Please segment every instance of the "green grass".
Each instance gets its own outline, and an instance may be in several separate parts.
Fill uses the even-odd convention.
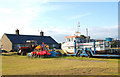
[[[29,58],[25,56],[12,55],[6,56],[6,55],[4,56],[3,54],[2,59],[2,74],[5,75],[118,75],[118,62],[120,62],[120,59],[114,59],[98,58],[94,58],[78,57],[68,57],[52,58]]]

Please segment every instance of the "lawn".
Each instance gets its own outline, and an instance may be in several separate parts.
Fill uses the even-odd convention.
[[[52,58],[29,58],[25,56],[11,55],[5,55],[7,56],[2,56],[2,75],[118,75],[118,62],[120,62],[120,58],[119,60],[117,59],[98,58],[93,58],[77,57],[68,57]]]

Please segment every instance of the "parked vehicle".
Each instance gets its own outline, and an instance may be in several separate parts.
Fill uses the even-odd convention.
[[[33,51],[36,46],[36,41],[32,40],[27,40],[26,42],[26,46],[22,47],[19,47],[19,49],[17,53],[19,55],[26,55],[28,53]]]
[[[88,36],[81,35],[80,31],[79,33],[79,29],[78,27],[78,31],[72,36],[67,36],[65,37],[66,41],[67,42],[62,43],[62,47],[61,45],[63,51],[68,55],[81,56],[86,56],[90,57],[93,56],[97,56],[112,57],[120,57],[120,53],[117,52],[119,52],[118,49],[112,49],[111,47],[111,43],[113,40],[113,38],[106,38],[106,40],[102,40],[90,39],[90,36],[86,35]],[[77,26],[79,27],[79,25]]]
[[[75,48],[74,51],[73,51],[74,53],[73,54],[70,54],[68,53],[67,55],[69,56],[69,55],[72,55],[72,56],[77,56],[77,57],[80,57],[80,56],[86,56],[86,57],[119,57],[120,58],[120,54],[117,53],[113,53],[113,54],[106,54],[105,52],[104,54],[99,54],[99,53],[96,53],[96,44],[95,41],[93,41],[93,51],[92,48],[77,48],[77,46],[76,46],[76,41],[74,41],[74,47]],[[77,48],[77,49],[76,49]]]

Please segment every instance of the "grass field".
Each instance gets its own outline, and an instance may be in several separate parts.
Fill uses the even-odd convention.
[[[118,59],[114,59],[98,58],[93,58],[77,57],[68,57],[52,58],[41,58],[43,59],[37,58],[29,58],[25,56],[11,55],[5,55],[7,56],[2,56],[2,74],[5,75],[118,75],[118,62],[120,62],[120,58],[118,61]]]

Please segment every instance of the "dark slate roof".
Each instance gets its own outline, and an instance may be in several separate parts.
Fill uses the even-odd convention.
[[[33,40],[37,41],[38,44],[42,44],[43,41],[45,44],[58,44],[54,39],[49,36],[43,36],[29,35],[22,35],[10,34],[6,34],[6,35],[10,40],[13,44],[22,44],[26,43],[27,40]]]

